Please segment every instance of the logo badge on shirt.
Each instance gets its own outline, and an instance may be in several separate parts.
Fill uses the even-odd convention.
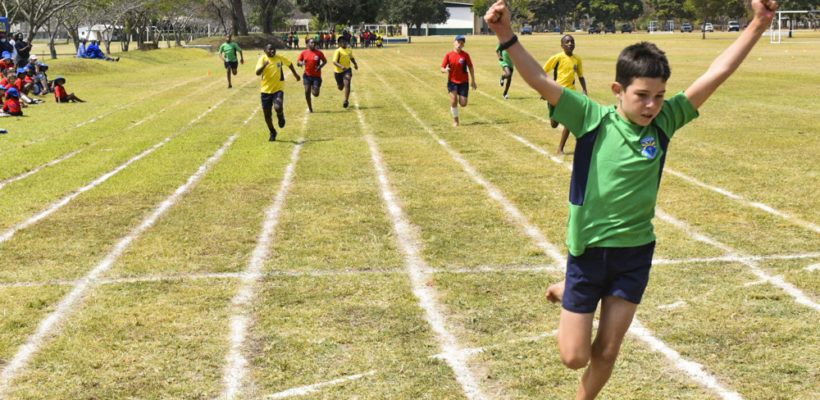
[[[459,64],[464,64],[465,60],[464,58],[460,58],[459,60]]]
[[[655,158],[657,154],[656,142],[654,137],[647,137],[640,141],[642,148],[641,154],[645,156],[650,160]]]

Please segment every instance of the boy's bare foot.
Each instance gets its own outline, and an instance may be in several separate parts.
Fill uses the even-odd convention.
[[[564,156],[562,155],[566,155],[566,153],[561,149],[560,148],[557,152],[557,155]]]
[[[557,128],[559,124],[558,121],[554,120],[551,120],[550,122],[551,128]]]
[[[565,286],[565,281],[562,280],[561,282],[553,284],[548,289],[546,295],[547,300],[554,303],[561,302],[562,300],[564,290]]]

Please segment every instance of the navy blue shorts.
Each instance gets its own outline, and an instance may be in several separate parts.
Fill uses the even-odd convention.
[[[344,85],[344,78],[346,75],[350,77],[351,80],[352,78],[352,71],[351,69],[347,69],[346,71],[340,73],[334,72],[335,79],[339,87],[343,87]]]
[[[594,313],[600,300],[608,296],[616,296],[635,304],[640,303],[648,281],[655,245],[654,241],[643,246],[621,248],[607,247],[587,248],[581,256],[577,257],[570,254],[567,263],[565,288],[562,300],[563,309],[577,313]]]
[[[282,90],[272,94],[266,93],[261,93],[261,100],[263,109],[271,109],[275,100],[278,99],[280,100],[280,103],[283,103],[284,94]]]
[[[224,65],[226,69],[231,68],[232,70],[236,70],[238,67],[238,61],[226,61],[225,60]]]
[[[461,83],[455,83],[448,80],[447,87],[448,93],[456,91],[458,95],[464,97],[468,97],[469,91],[469,82]]]
[[[315,77],[305,74],[303,74],[303,81],[305,86],[314,86],[321,87],[322,83],[322,78],[320,77]]]

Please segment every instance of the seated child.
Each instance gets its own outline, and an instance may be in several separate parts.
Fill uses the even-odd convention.
[[[28,94],[33,86],[33,80],[28,77],[27,70],[24,68],[17,68],[16,73],[17,81],[13,84],[19,92],[19,96],[25,103],[30,104],[37,104],[45,102],[39,99],[31,99]]]
[[[0,72],[4,72],[8,69],[12,69],[15,67],[14,63],[12,59],[12,54],[6,51],[5,51],[3,52],[2,53],[2,57],[0,60]]]
[[[66,81],[62,76],[58,76],[54,81],[54,88],[55,98],[57,103],[80,102],[86,102],[79,98],[73,93],[67,93],[63,86]]]
[[[7,116],[21,116],[23,115],[21,103],[19,101],[19,91],[15,88],[11,88],[7,89],[6,94],[6,100],[4,103],[0,116],[4,117]]]

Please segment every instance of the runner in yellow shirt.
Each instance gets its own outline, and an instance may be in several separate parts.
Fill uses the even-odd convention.
[[[573,36],[569,35],[564,35],[561,40],[561,46],[563,51],[551,57],[544,66],[545,72],[555,80],[560,85],[575,90],[575,76],[577,75],[582,86],[584,95],[587,95],[587,88],[583,73],[581,58],[573,54],[575,43]],[[568,128],[564,127],[557,154],[561,155],[565,154],[563,150],[569,134]],[[555,129],[558,125],[557,121],[551,119],[551,127]],[[551,110],[553,106],[549,106]]]
[[[278,121],[278,126],[282,129],[285,125],[285,119],[283,110],[284,88],[285,87],[284,66],[289,67],[297,82],[300,81],[300,77],[293,66],[290,60],[282,56],[276,54],[276,49],[273,44],[267,44],[264,49],[265,55],[261,56],[256,65],[256,75],[262,77],[261,98],[262,106],[265,120],[269,129],[270,135],[269,141],[275,141],[277,136],[277,132],[273,125],[271,108],[276,110]]]
[[[347,40],[344,36],[338,37],[338,47],[335,52],[332,61],[335,67],[335,77],[339,91],[344,90],[345,98],[343,105],[344,109],[349,106],[349,98],[352,75],[351,63],[357,71],[359,69],[353,54],[352,49],[349,48]]]

